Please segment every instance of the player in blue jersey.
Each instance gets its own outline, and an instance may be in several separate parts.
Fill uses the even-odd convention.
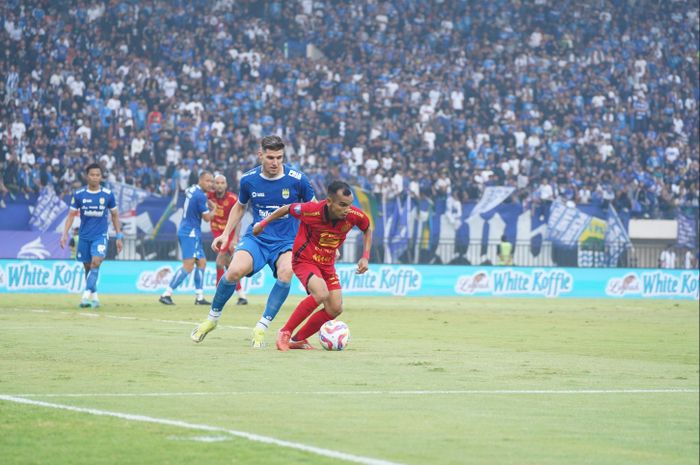
[[[224,306],[235,290],[237,282],[245,276],[252,276],[266,265],[271,269],[276,281],[270,293],[262,316],[253,331],[252,346],[260,349],[263,345],[265,332],[288,296],[293,273],[291,264],[292,248],[298,227],[298,220],[288,216],[274,223],[259,236],[252,236],[252,225],[265,218],[279,207],[295,202],[307,202],[314,199],[314,193],[307,176],[283,164],[285,143],[277,136],[266,136],[261,141],[261,149],[258,153],[260,165],[241,176],[238,200],[230,212],[225,230],[211,245],[216,251],[239,223],[249,205],[254,221],[237,245],[233,259],[225,274],[219,282],[207,320],[198,325],[190,336],[194,342],[201,342],[207,334],[215,328]]]
[[[203,285],[206,260],[201,239],[201,220],[209,222],[213,215],[211,203],[207,198],[207,193],[213,189],[213,175],[207,171],[202,171],[199,176],[198,184],[190,186],[185,192],[185,201],[183,207],[183,217],[178,229],[178,239],[182,254],[182,265],[175,273],[164,293],[160,296],[159,301],[166,305],[174,305],[172,298],[172,293],[187,277],[193,270],[196,262],[197,267],[194,276],[194,280],[196,296],[195,305],[212,305],[203,297]]]
[[[108,247],[108,213],[111,217],[116,234],[117,253],[121,252],[123,246],[122,241],[123,235],[121,231],[117,207],[114,195],[110,190],[101,186],[101,182],[103,178],[102,170],[99,164],[93,163],[86,168],[87,186],[75,191],[72,197],[70,208],[64,227],[64,231],[60,239],[60,248],[65,248],[72,225],[76,216],[80,215],[80,223],[76,259],[83,262],[86,275],[86,282],[80,305],[81,308],[91,307],[96,308],[100,306],[97,291],[97,283],[99,275],[99,268],[107,253]]]

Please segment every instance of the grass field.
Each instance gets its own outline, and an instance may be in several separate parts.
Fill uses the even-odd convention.
[[[346,352],[276,351],[270,334],[268,348],[254,352],[248,345],[249,332],[262,310],[263,297],[253,297],[248,307],[228,306],[220,326],[199,346],[188,339],[195,322],[205,318],[207,309],[193,306],[191,296],[176,296],[177,307],[160,306],[156,297],[104,295],[99,313],[77,310],[77,296],[0,294],[0,462],[4,464],[236,464],[267,465],[360,463],[374,465],[539,464],[697,464],[699,451],[698,302],[494,299],[347,298],[344,319],[350,326],[353,338]],[[274,332],[283,324],[298,299],[291,297],[273,325]]]

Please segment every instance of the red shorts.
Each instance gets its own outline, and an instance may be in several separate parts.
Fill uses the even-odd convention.
[[[321,267],[317,264],[305,261],[298,261],[293,263],[293,271],[308,292],[308,281],[312,275],[322,278],[325,281],[328,291],[343,289],[341,285],[334,266],[329,266]]]
[[[235,249],[234,244],[232,244],[233,236],[234,236],[234,232],[232,232],[229,236],[228,240],[226,241],[225,242],[223,246],[219,249],[219,253],[228,253],[226,252],[233,254],[233,253]],[[220,236],[223,232],[224,231],[218,232],[216,232],[212,231],[213,237],[216,238]]]

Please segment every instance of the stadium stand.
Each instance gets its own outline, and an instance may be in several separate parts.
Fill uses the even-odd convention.
[[[109,180],[123,182],[164,196],[193,183],[202,168],[224,173],[235,188],[238,175],[256,163],[257,140],[262,134],[275,133],[289,141],[288,160],[309,175],[321,197],[328,179],[344,178],[387,200],[407,193],[416,198],[476,200],[487,186],[501,185],[517,187],[513,200],[533,208],[559,198],[571,205],[607,206],[611,202],[625,217],[673,219],[681,212],[697,217],[700,149],[698,127],[698,8],[692,2],[633,0],[587,2],[542,0],[477,2],[457,1],[222,1],[10,1],[2,4],[0,111],[0,207],[52,184],[61,196],[83,182],[81,168],[93,160],[103,164]]]

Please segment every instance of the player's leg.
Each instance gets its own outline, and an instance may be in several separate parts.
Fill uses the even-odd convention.
[[[292,254],[291,250],[287,250],[278,255],[270,265],[276,280],[266,302],[266,306],[261,317],[255,327],[253,332],[252,343],[253,347],[259,348],[263,345],[265,332],[287,298],[289,294],[293,272],[291,262]]]
[[[278,349],[283,351],[289,348],[291,336],[294,330],[321,304],[326,302],[330,296],[327,284],[322,278],[322,274],[316,265],[301,263],[295,266],[295,272],[297,276],[304,285],[309,295],[299,303],[286,323],[279,331],[276,344]]]
[[[206,258],[196,259],[196,267],[194,270],[194,280],[196,297],[195,302],[196,305],[211,305],[211,303],[204,298],[203,291],[204,276],[206,268]]]
[[[324,275],[324,281],[328,290],[328,295],[323,302],[324,306],[316,312],[308,319],[306,323],[291,339],[290,348],[301,348],[303,349],[310,348],[307,339],[317,332],[324,323],[337,317],[342,313],[342,291],[337,276],[334,272],[332,275]],[[295,341],[300,342],[299,346],[294,344]]]
[[[90,301],[92,293],[88,288],[87,279],[91,269],[92,256],[91,253],[91,245],[92,241],[85,239],[79,239],[76,254],[76,259],[82,262],[85,270],[85,285],[79,306],[81,308],[87,308],[91,307]]]
[[[225,272],[225,270],[230,262],[231,255],[226,251],[221,251],[217,254],[216,261],[216,283],[218,284]]]
[[[223,308],[235,291],[237,284],[242,277],[251,275],[262,267],[265,263],[259,254],[257,243],[253,239],[249,239],[246,244],[245,248],[241,247],[235,253],[231,263],[221,280],[218,282],[207,320],[199,324],[191,334],[191,339],[195,342],[201,342],[209,332],[215,328],[221,316]],[[258,256],[257,260],[259,268],[255,270],[256,260]]]
[[[160,302],[166,305],[173,305],[172,296],[174,290],[181,285],[194,268],[196,251],[196,243],[195,238],[178,236],[178,240],[181,248],[183,260],[182,261],[182,265],[174,274],[168,286],[159,299]]]
[[[229,240],[221,250],[217,257],[217,284],[230,264],[235,251],[235,244],[229,237]],[[245,292],[242,287],[242,278],[237,282],[236,291],[239,297],[235,305],[247,305],[248,303]],[[219,275],[218,263],[221,263],[221,275]]]
[[[99,270],[104,257],[93,255],[90,265],[91,268],[88,274],[86,281],[86,290],[89,290],[91,293],[91,302],[90,304],[92,308],[96,308],[100,307],[99,297],[97,291],[97,284],[99,276]]]

